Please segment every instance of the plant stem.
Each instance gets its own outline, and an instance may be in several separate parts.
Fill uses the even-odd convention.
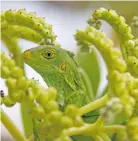
[[[108,100],[108,96],[106,93],[106,95],[99,99],[94,101],[95,102],[91,102],[91,103],[86,105],[81,108],[80,108],[79,112],[81,116],[91,111],[101,107],[104,105],[105,105],[105,104]]]
[[[23,69],[24,69],[24,64],[23,59],[21,54],[21,50],[18,44],[18,39],[14,37],[10,38],[12,37],[2,34],[2,40],[5,44],[10,53],[12,53],[13,57],[13,58],[18,66]]]
[[[13,123],[2,109],[1,110],[1,120],[4,125],[9,132],[16,141],[27,141],[27,139],[23,136],[19,130]]]
[[[128,138],[127,134],[126,127],[122,125],[109,125],[111,126],[107,126],[103,127],[102,132],[109,133],[117,133],[117,140],[120,141],[127,140]]]
[[[70,136],[83,134],[84,135],[92,136],[96,134],[97,134],[98,130],[99,131],[103,124],[103,120],[100,116],[95,123],[89,124],[84,124],[83,126],[79,127],[73,127],[68,129],[64,131],[64,133]]]
[[[105,141],[112,141],[109,136],[105,133],[100,133],[99,136]]]
[[[84,133],[91,125],[91,128],[94,128],[95,126],[95,124],[92,124],[90,125],[87,124],[81,127],[73,127],[66,130],[65,129],[65,134],[69,135],[70,136],[82,134],[84,134]]]
[[[23,126],[25,135],[27,138],[33,133],[33,129],[32,118],[31,114],[28,113],[27,110],[30,105],[28,103],[24,102],[22,102],[20,106],[21,108],[21,113]]]
[[[113,125],[109,126],[106,126],[103,128],[104,132],[111,132],[116,133],[122,131],[120,130],[125,131],[126,127],[125,129],[125,126],[121,125]]]

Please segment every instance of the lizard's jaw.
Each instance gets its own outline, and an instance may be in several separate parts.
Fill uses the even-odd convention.
[[[46,65],[45,63],[45,65],[40,63],[40,62],[37,61],[40,59],[34,59],[30,57],[26,56],[25,52],[21,55],[23,55],[23,59],[26,64],[27,64],[35,70],[37,71],[40,70],[46,70],[50,68],[50,65]]]

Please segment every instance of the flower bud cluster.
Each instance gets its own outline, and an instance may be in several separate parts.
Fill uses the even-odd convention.
[[[120,99],[118,97],[114,97],[110,99],[104,107],[100,109],[100,113],[103,118],[104,118],[105,122],[110,123],[114,122],[116,118],[116,116],[119,116],[116,114],[121,114],[119,113],[123,112],[123,104],[122,106]]]
[[[132,19],[131,26],[134,27],[138,28],[138,16],[134,16]]]
[[[41,41],[45,44],[55,44],[56,35],[52,32],[52,26],[46,23],[44,18],[37,17],[36,14],[37,13],[30,12],[32,13],[27,13],[25,9],[21,9],[17,11],[11,10],[12,9],[8,10],[3,13],[1,13],[1,21],[2,35],[8,34],[9,35],[14,36],[18,38],[21,38],[29,40],[36,42],[40,42]]]
[[[136,40],[129,40],[124,43],[124,45],[123,45],[126,51],[126,60],[125,58],[128,68],[127,69],[128,73],[129,71],[133,76],[138,77],[138,39],[134,39]]]
[[[93,44],[99,51],[103,57],[108,68],[108,70],[115,69],[116,69],[120,72],[125,72],[127,67],[127,66],[124,60],[120,59],[121,55],[120,51],[114,48],[112,48],[113,44],[112,41],[105,37],[104,33],[100,32],[102,31],[97,30],[94,28],[90,26],[88,27],[83,31],[84,30],[78,30],[75,36],[79,46],[85,46],[86,42],[88,44]],[[87,47],[89,47],[88,45]]]
[[[101,27],[101,22],[96,20],[92,17],[93,18],[89,18],[87,22],[89,25],[97,29],[100,29]]]
[[[126,114],[129,116],[131,116],[132,115],[137,102],[138,102],[138,79],[133,77],[130,73],[126,72],[127,73],[121,73],[115,70],[113,71],[112,72],[110,78],[111,76],[111,88],[109,89],[112,89],[113,95],[114,95],[120,98],[121,102],[124,106]]]
[[[117,35],[119,38],[119,39],[123,41],[124,39],[124,41],[133,39],[133,35],[131,33],[131,29],[125,22],[125,21],[124,17],[121,16],[117,14],[115,10],[108,10],[104,8],[100,8],[94,12],[92,16],[93,16],[92,18],[96,19],[94,20],[99,20],[101,19],[105,21],[111,25],[117,34]]]
[[[93,16],[88,20],[91,21],[95,21],[95,22],[101,19],[104,20],[110,24],[113,28],[117,34],[118,37],[120,41],[120,45],[122,52],[123,57],[125,60],[128,66],[128,71],[134,76],[138,77],[138,55],[137,57],[138,51],[137,46],[138,46],[136,41],[135,43],[134,37],[131,32],[131,28],[125,23],[125,19],[121,16],[117,15],[117,13],[113,10],[109,10],[102,8],[101,8],[97,10],[93,13]],[[138,17],[135,16],[133,19],[134,25],[137,26],[138,21]]]
[[[23,69],[19,68],[21,67],[16,66],[15,61],[11,59],[11,58],[4,55],[4,53],[0,53],[1,61],[1,77],[5,79],[6,79],[5,82],[8,89],[8,95],[6,96],[2,95],[4,96],[0,99],[2,100],[1,102],[7,106],[12,106],[17,102],[21,103],[22,101],[27,100],[33,102],[36,97],[40,95],[41,92],[45,91],[36,81],[32,80],[28,80],[24,75]]]
[[[68,136],[69,135],[64,134],[64,130],[73,127],[80,127],[84,124],[82,119],[79,115],[78,112],[78,108],[75,107],[71,105],[68,105],[65,110],[65,112],[62,112],[57,109],[50,109],[53,108],[53,105],[44,104],[46,105],[44,106],[50,108],[49,112],[45,111],[46,112],[46,116],[44,117],[42,122],[41,122],[39,126],[39,130],[38,134],[40,137],[41,138],[45,139],[58,140],[58,138],[66,141],[71,140]],[[41,134],[45,135],[42,138]],[[48,102],[49,104],[49,101]]]
[[[128,138],[129,136],[129,141],[138,141],[138,116],[131,118],[128,122],[126,128],[127,126]]]
[[[92,44],[98,49],[102,56],[107,66],[108,72],[108,84],[109,86],[108,93],[111,97],[111,102],[109,105],[114,105],[113,99],[114,102],[114,97],[118,97],[119,101],[117,105],[121,109],[115,112],[112,108],[106,113],[107,115],[113,113],[113,118],[116,112],[116,114],[118,114],[122,112],[126,114],[126,116],[130,117],[133,113],[135,108],[138,101],[138,82],[137,84],[138,79],[134,77],[136,76],[138,72],[137,55],[137,40],[132,40],[131,31],[130,27],[127,26],[123,17],[118,16],[115,11],[111,10],[107,10],[103,8],[99,8],[101,9],[95,11],[92,18],[88,21],[94,21],[93,18],[96,20],[102,19],[106,21],[112,25],[115,29],[116,32],[120,34],[120,38],[125,32],[125,37],[122,38],[123,42],[124,40],[126,41],[124,45],[126,50],[130,50],[126,59],[127,60],[123,60],[121,57],[121,52],[118,50],[112,47],[113,45],[112,41],[105,37],[105,35],[100,31],[91,26],[87,27],[84,31],[80,30],[78,30],[75,36],[79,46],[85,46],[86,42],[90,47],[90,44]],[[103,113],[109,109],[108,105],[105,108]],[[130,75],[134,73],[136,75]],[[129,72],[133,72],[131,74]],[[122,54],[123,56],[123,51]]]
[[[20,89],[25,88],[26,88],[26,82],[23,82],[27,79],[22,75],[24,74],[22,69],[18,67],[15,65],[15,61],[10,59],[10,58],[4,55],[4,53],[2,53],[0,54],[1,62],[1,77],[6,79],[6,84],[9,90],[9,92],[8,96],[3,96],[1,100],[2,100],[1,102],[5,104],[7,106],[12,106],[14,105],[16,101],[20,101],[21,100],[22,90]],[[17,100],[12,100],[15,99]]]

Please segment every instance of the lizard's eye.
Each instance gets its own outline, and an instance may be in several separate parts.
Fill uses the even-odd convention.
[[[46,50],[48,51],[45,51],[43,55],[44,55],[44,57],[48,59],[52,59],[55,55],[55,52],[51,50]]]

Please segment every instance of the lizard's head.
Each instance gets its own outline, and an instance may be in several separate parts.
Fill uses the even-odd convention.
[[[65,62],[70,60],[70,58],[68,52],[61,48],[53,46],[47,45],[42,45],[40,46],[26,50],[27,51],[23,52],[23,56],[25,63],[32,67],[34,69],[39,72],[42,70],[45,71],[43,70],[55,69],[59,68],[61,64]]]

